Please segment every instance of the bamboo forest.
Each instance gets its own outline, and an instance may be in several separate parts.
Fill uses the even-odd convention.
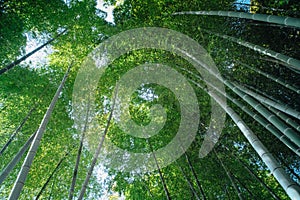
[[[166,200],[253,199],[300,200],[300,0],[43,0],[0,0],[0,199],[46,199],[61,200],[85,199],[108,200],[124,199],[133,200]]]

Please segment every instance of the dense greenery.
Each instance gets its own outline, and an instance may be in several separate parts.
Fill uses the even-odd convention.
[[[66,29],[66,33],[56,38],[51,44],[52,52],[42,66],[21,63],[0,76],[0,149],[6,143],[29,112],[34,108],[28,119],[20,129],[6,150],[0,156],[0,166],[1,172],[32,134],[36,131],[67,68],[72,64],[69,76],[53,112],[21,194],[20,199],[35,199],[48,179],[49,181],[39,198],[46,199],[64,199],[68,197],[80,142],[83,132],[75,127],[72,109],[72,95],[74,82],[81,64],[92,50],[107,38],[123,31],[141,27],[161,27],[170,29],[186,34],[205,48],[216,64],[222,76],[231,83],[237,84],[280,104],[287,105],[295,112],[300,112],[300,71],[281,61],[248,48],[222,36],[226,35],[264,47],[293,58],[300,60],[300,27],[292,27],[253,20],[220,16],[194,15],[171,15],[176,12],[187,11],[206,11],[215,10],[251,12],[281,16],[288,16],[300,19],[300,3],[296,0],[251,1],[257,6],[238,4],[231,0],[167,0],[126,0],[121,4],[113,0],[106,2],[111,5],[117,5],[114,11],[114,24],[108,23],[104,20],[105,14],[96,8],[96,0],[71,0],[33,1],[0,0],[0,68],[3,68],[24,54],[28,34],[41,43],[56,36]],[[115,154],[110,154],[110,149],[101,149],[109,154],[106,161],[99,160],[88,184],[84,199],[117,199],[121,197],[128,199],[169,199],[190,199],[289,199],[287,194],[274,177],[233,120],[228,115],[220,138],[213,151],[203,158],[199,158],[199,151],[210,122],[211,112],[211,98],[205,89],[204,81],[188,61],[173,53],[162,50],[150,49],[140,49],[123,55],[110,64],[98,84],[95,104],[98,112],[95,118],[102,129],[108,126],[113,90],[118,80],[129,70],[146,63],[161,63],[171,67],[185,76],[190,82],[197,96],[201,114],[197,135],[189,149],[177,160],[165,168],[157,167],[156,171],[143,174],[136,172],[127,173],[118,171],[112,168],[105,168]],[[140,125],[146,125],[151,121],[150,107],[157,103],[164,107],[168,117],[162,130],[148,140],[131,136],[122,131],[114,120],[110,122],[108,132],[105,138],[120,148],[135,152],[150,152],[161,148],[170,142],[176,133],[180,122],[180,105],[177,98],[168,88],[155,84],[144,84],[133,94],[129,108],[133,120]],[[236,92],[226,86],[227,104],[234,109],[268,149],[295,183],[300,185],[300,158],[291,147],[276,137],[276,133],[283,135],[277,123],[265,126],[255,120],[255,116],[248,115],[246,110],[263,117],[258,110],[239,97]],[[74,195],[77,199],[102,134],[86,132],[83,144]],[[25,156],[21,160],[0,186],[0,199],[7,199],[11,191]],[[284,118],[283,127],[289,127],[296,138],[300,136],[300,119],[278,112]],[[287,139],[295,148],[300,149],[296,141]],[[272,125],[276,130],[275,136],[270,129]],[[234,100],[241,101],[241,108]],[[278,83],[277,78],[281,80],[282,84]]]

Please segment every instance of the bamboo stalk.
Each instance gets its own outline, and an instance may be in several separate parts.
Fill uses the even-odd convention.
[[[259,69],[253,67],[244,63],[237,61],[237,63],[241,64],[241,65],[250,69],[258,73],[259,74],[264,76],[271,80],[272,80],[289,89],[297,93],[298,94],[300,94],[300,89],[296,88],[288,83],[287,83],[279,78],[277,77],[272,76],[274,75],[268,74]]]
[[[36,132],[35,133],[30,136],[30,137],[25,143],[19,151],[11,161],[5,168],[1,173],[0,178],[0,186],[6,178],[14,168],[19,162],[21,158],[29,147],[32,141],[35,136]]]
[[[238,100],[232,97],[228,94],[221,91],[212,84],[207,82],[208,86],[209,85],[215,90],[227,98],[240,108],[246,113],[258,122],[265,128],[269,131],[276,137],[281,141],[295,153],[299,156],[300,156],[300,148],[294,143],[285,135],[280,132],[270,123],[262,117],[252,111],[244,105]],[[202,89],[206,91],[208,90],[196,82],[192,80],[189,80],[193,83],[198,87],[202,88]],[[193,74],[193,76],[201,80],[203,79],[199,76]],[[186,71],[192,74],[190,71],[186,70],[184,71]]]
[[[248,48],[258,52],[267,56],[272,57],[287,64],[289,64],[285,66],[290,66],[291,68],[297,70],[299,73],[300,71],[300,60],[299,60],[274,51],[263,47],[261,46],[250,43],[234,37],[229,36],[216,33],[204,29],[200,29],[207,33],[223,38],[236,43],[240,45]]]
[[[225,11],[186,11],[182,12],[176,12],[171,15],[204,15],[221,16],[232,17],[244,19],[250,19],[260,21],[288,26],[300,28],[300,20],[297,18],[288,17],[271,15],[261,14],[254,14],[241,12]]]
[[[274,108],[283,112],[300,120],[300,112],[297,111],[287,105],[283,105],[277,102],[273,101],[268,98],[258,94],[236,83],[232,83],[233,87],[234,86],[245,93],[253,97],[259,101],[273,107]]]
[[[51,117],[52,112],[54,109],[55,105],[62,90],[69,73],[69,72],[72,65],[71,63],[67,71],[64,76],[61,83],[58,88],[43,118],[32,143],[31,146],[20,171],[13,187],[9,196],[9,200],[15,200],[19,198],[22,189],[25,183],[28,174],[35,155],[39,146],[40,142],[42,138],[47,125]]]

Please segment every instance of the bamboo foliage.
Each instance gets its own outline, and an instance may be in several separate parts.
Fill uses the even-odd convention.
[[[32,143],[28,153],[24,161],[21,169],[9,196],[9,200],[13,200],[18,199],[19,196],[26,180],[28,174],[35,155],[39,146],[40,142],[42,138],[47,125],[50,119],[53,110],[60,94],[63,88],[69,73],[69,72],[72,65],[71,63],[70,65],[62,80],[62,81],[57,90],[43,118],[35,136]]]
[[[273,23],[282,25],[300,28],[300,20],[297,18],[288,17],[271,15],[261,14],[254,14],[241,12],[225,11],[186,11],[182,12],[176,12],[172,14],[175,15],[204,15],[221,16],[232,17],[244,19],[248,19],[265,22],[269,23]]]

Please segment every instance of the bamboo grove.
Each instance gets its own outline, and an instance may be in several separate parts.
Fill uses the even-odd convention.
[[[114,23],[105,21],[107,14],[99,9],[99,2],[93,0],[49,1],[0,1],[0,66],[0,199],[158,199],[300,199],[300,19],[300,3],[296,1],[267,1],[257,0],[247,4],[237,1],[190,0],[186,1],[137,0],[107,1],[106,5],[114,5]],[[183,154],[168,166],[160,166],[161,160],[155,152],[169,143],[175,135],[180,126],[180,102],[170,89],[156,84],[144,84],[132,94],[129,108],[131,117],[140,127],[151,123],[151,106],[161,104],[168,117],[159,133],[149,138],[137,138],[122,131],[113,115],[119,106],[119,100],[114,98],[118,92],[116,84],[126,72],[146,63],[161,63],[171,67],[185,77],[195,92],[200,112],[198,129],[194,140],[186,152],[180,144]],[[201,45],[213,60],[220,73],[200,62],[187,52],[179,50],[180,56],[162,49],[138,49],[127,53],[110,63],[96,86],[96,99],[86,94],[85,99],[76,99],[85,106],[78,126],[75,122],[72,94],[80,68],[90,53],[109,38],[124,31],[142,27],[159,27],[173,30],[186,35]],[[129,172],[120,171],[107,167],[117,155],[103,144],[106,140],[121,148],[136,153],[149,153],[156,171],[142,173],[138,170]],[[211,110],[216,105],[225,113],[223,130],[215,129],[218,136],[210,152],[201,152],[202,145],[211,127]],[[191,65],[196,62],[210,76],[224,86],[224,91],[208,80]],[[38,43],[34,49],[25,50],[30,38]],[[92,122],[92,117],[100,128],[96,135]],[[47,49],[52,51],[43,58],[41,53]],[[116,44],[120,46],[134,41],[134,35],[132,41]],[[99,155],[104,152],[108,155],[104,159]],[[98,110],[93,114],[92,109]]]

